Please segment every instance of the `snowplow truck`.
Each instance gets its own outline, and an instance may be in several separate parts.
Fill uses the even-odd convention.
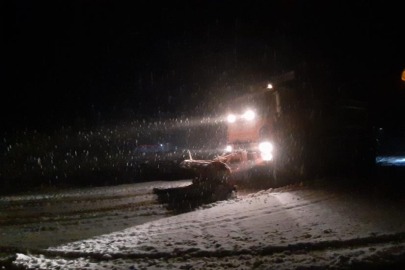
[[[275,186],[282,185],[310,177],[358,173],[371,164],[373,159],[370,143],[371,139],[368,121],[367,104],[353,100],[333,98],[330,94],[318,94],[297,78],[296,72],[292,71],[275,77],[270,80],[251,87],[247,94],[241,96],[230,102],[224,117],[227,127],[227,144],[223,154],[214,160],[205,162],[223,162],[230,168],[232,182],[237,183],[244,183],[262,180],[270,182]],[[193,161],[185,161],[187,165],[192,167]]]

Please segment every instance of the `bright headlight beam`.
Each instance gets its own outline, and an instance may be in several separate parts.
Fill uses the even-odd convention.
[[[269,161],[273,160],[273,155],[269,153],[267,154],[262,154],[262,159],[265,161]]]
[[[265,154],[271,153],[273,149],[273,145],[269,142],[263,142],[259,144],[259,150],[263,153],[267,153]]]
[[[229,114],[227,118],[227,121],[230,123],[234,123],[236,120],[236,116],[232,114]]]
[[[243,115],[243,118],[249,121],[254,119],[255,117],[255,113],[251,110],[246,111]]]
[[[227,145],[225,151],[228,152],[232,152],[233,149],[231,145]]]

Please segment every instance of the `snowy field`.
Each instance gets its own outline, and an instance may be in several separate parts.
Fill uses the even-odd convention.
[[[1,198],[2,210],[0,246],[15,246],[20,248],[15,265],[24,267],[47,269],[304,269],[308,267],[330,267],[338,269],[376,265],[387,266],[405,259],[405,219],[403,203],[376,196],[368,196],[354,191],[346,192],[338,189],[294,187],[240,194],[237,198],[207,205],[195,211],[171,217],[163,206],[157,204],[151,192],[152,187],[185,186],[189,181],[165,182],[159,182],[66,192],[58,199],[47,194]],[[69,230],[75,231],[78,235],[70,235]],[[35,208],[39,216],[31,215]],[[29,252],[23,252],[24,248],[32,248]]]

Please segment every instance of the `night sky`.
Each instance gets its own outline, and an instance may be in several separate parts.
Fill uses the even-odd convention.
[[[54,1],[50,2],[24,1],[0,1],[1,33],[0,87],[1,91],[1,130],[26,129],[50,130],[65,125],[74,125],[80,121],[91,125],[104,121],[193,116],[215,114],[222,101],[244,91],[245,87],[284,72],[304,66],[315,85],[320,85],[334,96],[368,101],[375,116],[397,116],[405,95],[404,83],[399,79],[405,66],[403,10],[394,4],[385,6],[366,1],[171,1],[164,4],[160,1]]]

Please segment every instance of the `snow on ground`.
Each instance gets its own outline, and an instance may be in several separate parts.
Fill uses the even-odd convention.
[[[58,193],[52,192],[47,193],[29,194],[10,196],[6,196],[0,197],[0,202],[30,201],[52,200],[57,199],[74,199],[78,197],[82,199],[94,197],[98,198],[100,196],[122,196],[129,195],[142,194],[146,192],[150,192],[154,188],[166,188],[183,186],[191,184],[190,180],[181,180],[179,181],[159,181],[147,182],[132,184],[127,184],[115,186],[93,187],[81,188],[66,190]]]
[[[116,231],[166,217],[171,214],[162,205],[157,204],[156,197],[151,190],[156,187],[164,188],[184,186],[191,184],[189,180],[180,181],[166,182],[162,181],[123,185],[111,187],[86,188],[62,191],[56,194],[31,194],[16,196],[0,197],[0,247],[35,248],[45,248]]]
[[[18,265],[28,266],[33,268],[37,267],[43,269],[98,269],[103,270],[112,269],[133,270],[138,269],[142,270],[181,269],[191,269],[195,270],[212,269],[281,269],[346,269],[352,267],[364,269],[381,266],[389,268],[390,265],[394,265],[403,260],[405,245],[401,244],[384,244],[382,245],[372,245],[368,247],[357,247],[341,250],[337,249],[333,249],[314,251],[310,252],[303,249],[294,251],[287,250],[261,256],[248,254],[233,255],[224,257],[195,257],[187,255],[170,257],[133,259],[123,258],[114,259],[94,260],[87,258],[68,259],[64,258],[47,258],[42,255],[34,256],[27,256],[23,254],[17,254],[17,261]]]
[[[297,190],[270,190],[248,195],[235,199],[212,204],[190,213],[164,218],[104,235],[52,247],[42,251],[42,255],[27,255],[19,254],[16,264],[47,269],[169,269],[220,269],[231,268],[240,269],[263,268],[291,269],[310,266],[333,266],[337,268],[353,265],[366,265],[378,263],[390,263],[405,257],[405,219],[402,205],[394,204],[388,200],[366,196],[353,192],[345,192],[329,189],[312,189]]]

